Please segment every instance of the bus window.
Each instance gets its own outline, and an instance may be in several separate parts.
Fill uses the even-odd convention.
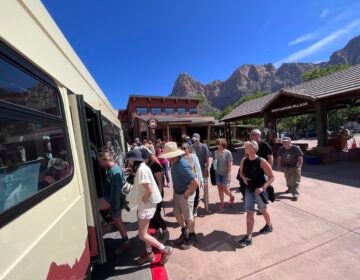
[[[2,118],[0,121],[0,162],[1,166],[0,183],[0,213],[18,204],[24,200],[34,195],[43,189],[49,187],[69,175],[72,169],[68,157],[68,152],[65,145],[65,140],[63,128],[53,125],[46,124],[38,122],[22,121]]]
[[[57,116],[60,116],[59,98],[54,88],[51,87],[23,71],[0,57],[0,71],[1,75],[0,84],[0,100],[1,100],[30,108],[38,111],[43,112]]]
[[[102,121],[104,137],[104,141],[107,146],[111,146],[116,155],[116,161],[121,168],[123,165],[124,155],[122,152],[121,146],[121,142],[119,128],[114,125],[109,121],[106,118],[102,117]]]

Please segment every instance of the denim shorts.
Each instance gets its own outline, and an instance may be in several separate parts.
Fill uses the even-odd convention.
[[[247,189],[246,188],[245,197],[245,211],[250,211],[255,212],[255,199],[259,210],[264,209],[268,206],[263,202],[263,201],[260,196],[255,194],[255,192],[251,192]],[[268,195],[266,191],[263,193],[266,199],[268,200]]]
[[[230,186],[231,177],[229,176],[219,175],[221,174],[215,173],[216,177],[216,184],[219,185],[225,186],[228,187]],[[227,177],[228,179],[226,182]]]

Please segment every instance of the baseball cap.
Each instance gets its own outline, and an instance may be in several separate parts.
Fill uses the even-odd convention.
[[[291,138],[289,137],[284,137],[282,140],[282,142],[287,142],[291,141]]]

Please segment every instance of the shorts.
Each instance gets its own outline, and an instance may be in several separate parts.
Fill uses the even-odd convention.
[[[230,187],[231,176],[227,176],[221,175],[217,173],[215,173],[216,177],[216,184],[218,185],[227,186],[225,187]]]
[[[138,218],[139,219],[144,220],[148,220],[152,219],[156,211],[157,204],[153,203],[146,203],[141,202],[138,208],[137,214]]]
[[[178,215],[182,215],[186,221],[190,221],[194,219],[193,212],[194,205],[194,201],[192,200],[193,201],[186,200],[183,194],[178,194],[174,193],[173,196],[173,211],[175,216]]]
[[[264,209],[268,206],[263,202],[263,201],[260,196],[255,194],[255,192],[251,192],[247,189],[246,188],[245,195],[245,211],[250,211],[255,212],[255,199],[259,210]],[[266,199],[268,200],[268,196],[267,191],[264,191],[263,193]]]

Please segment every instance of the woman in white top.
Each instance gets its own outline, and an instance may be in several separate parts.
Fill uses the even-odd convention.
[[[139,228],[139,239],[145,242],[146,248],[146,253],[137,259],[138,264],[143,264],[147,262],[152,262],[155,258],[155,257],[152,251],[152,247],[158,248],[161,254],[160,264],[165,264],[172,252],[172,248],[168,246],[165,246],[158,241],[148,233],[148,231],[150,220],[154,215],[158,203],[162,200],[160,192],[150,169],[143,161],[142,155],[140,150],[135,149],[127,153],[128,166],[134,175],[134,183],[133,188],[136,205],[138,206],[138,214],[137,212]]]
[[[184,142],[181,148],[185,153],[182,157],[187,160],[187,161],[191,167],[196,179],[198,179],[200,186],[200,188],[203,188],[203,179],[201,167],[198,158],[196,154],[191,153],[190,149],[190,145],[188,143]],[[196,192],[194,200],[194,207],[193,211],[195,218],[197,215],[197,210],[199,202],[200,194],[199,186],[196,190]]]

